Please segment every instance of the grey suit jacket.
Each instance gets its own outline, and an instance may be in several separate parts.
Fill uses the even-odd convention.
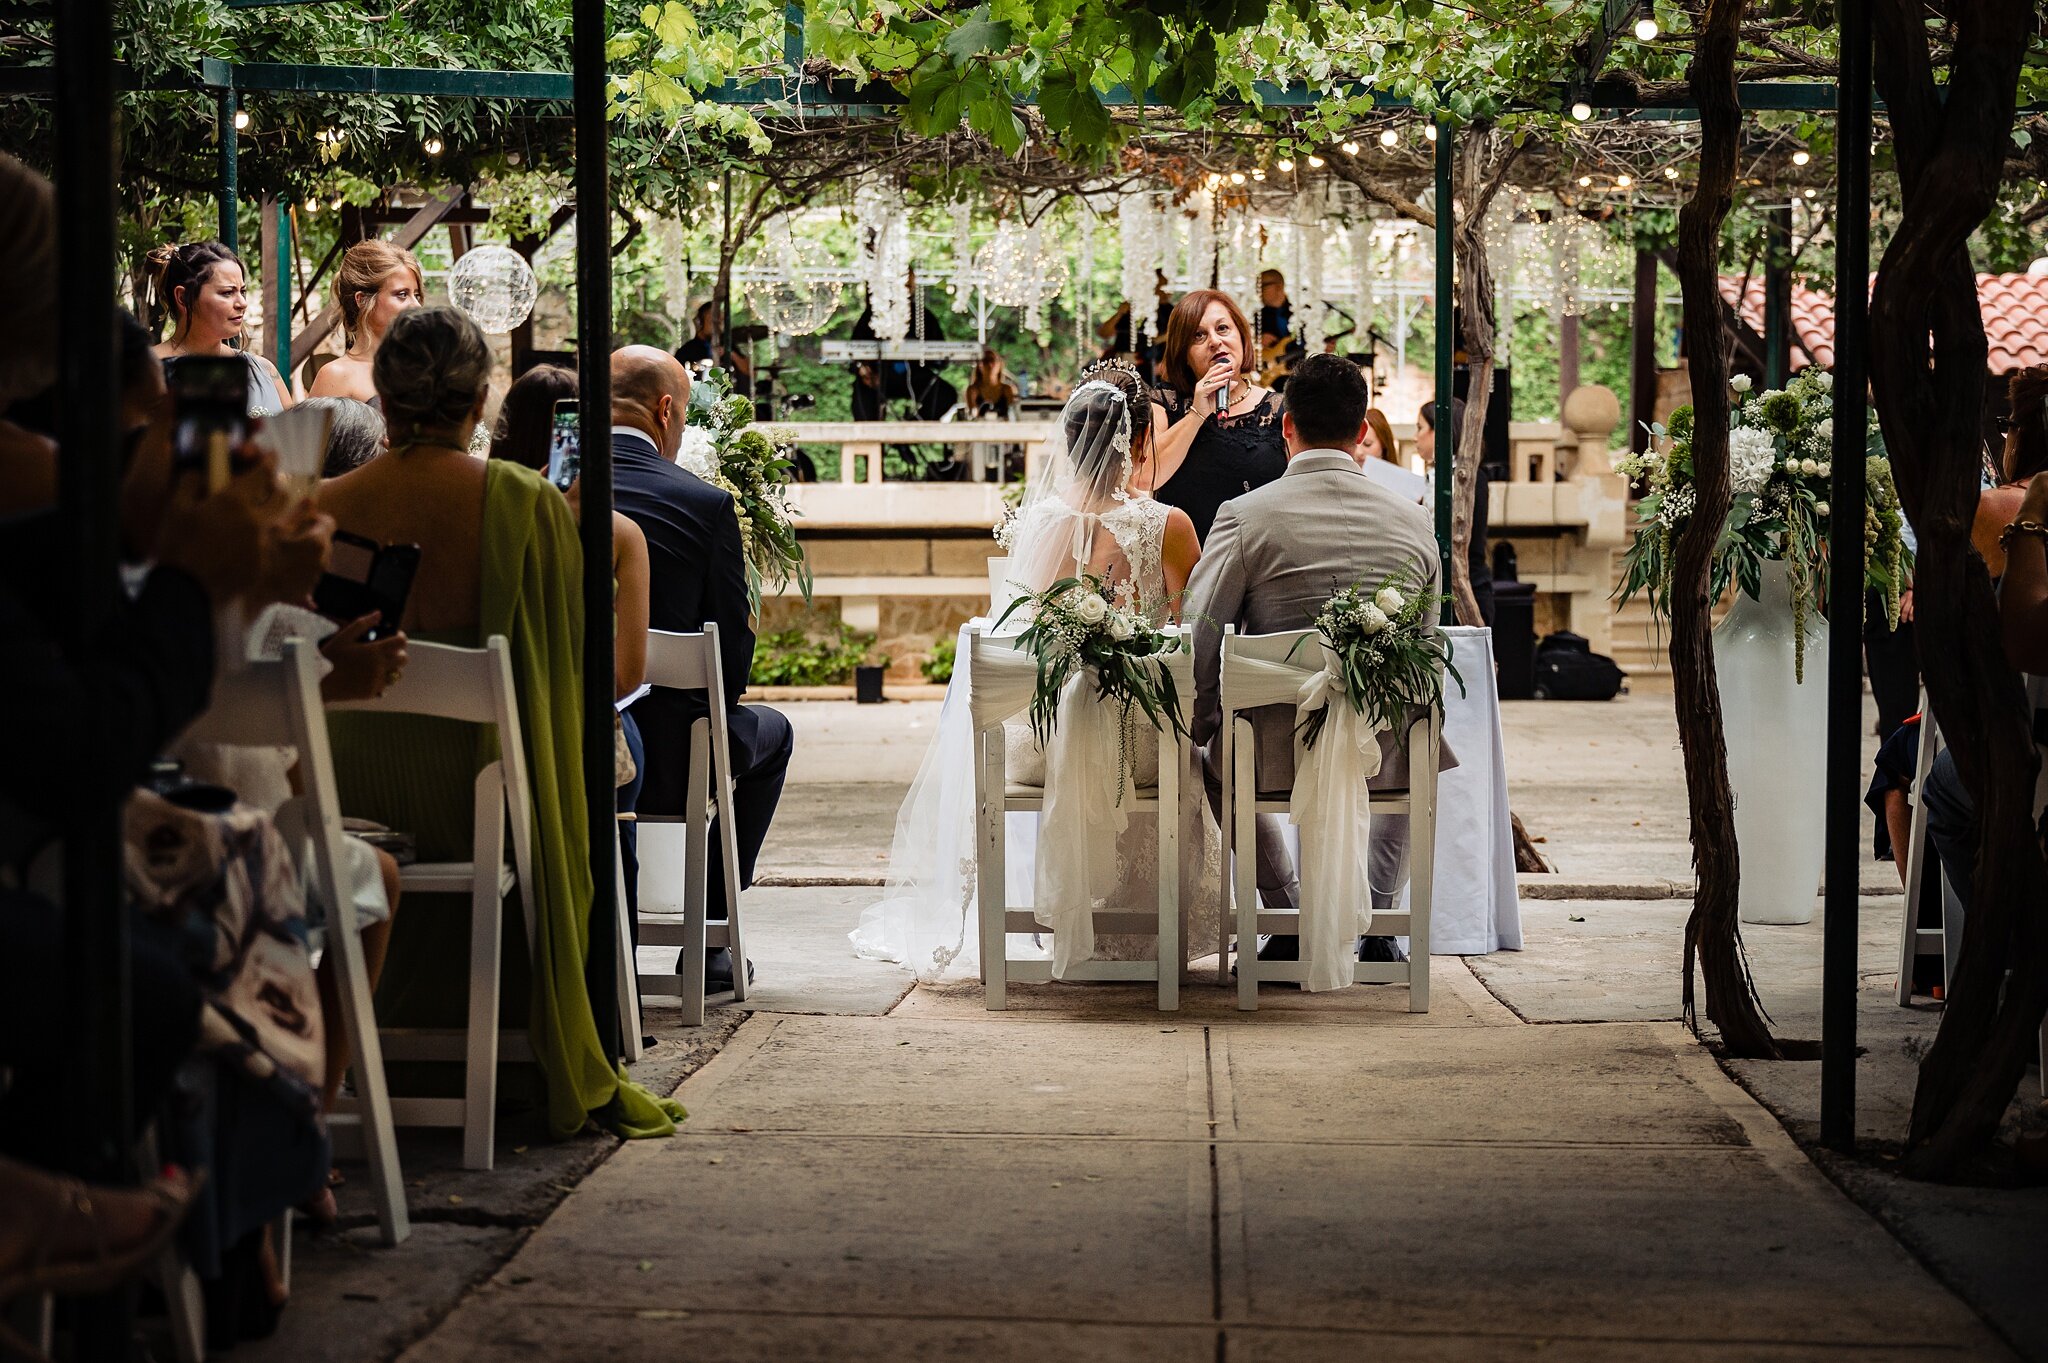
[[[1219,670],[1222,629],[1234,624],[1242,634],[1264,634],[1307,629],[1335,589],[1362,583],[1370,587],[1406,568],[1432,593],[1441,590],[1438,550],[1428,512],[1366,476],[1348,452],[1315,449],[1292,457],[1284,477],[1222,505],[1189,583],[1183,616],[1195,631],[1197,696],[1194,720],[1196,741],[1210,744],[1221,729]],[[1273,706],[1256,713],[1257,778],[1262,791],[1288,790],[1293,779],[1292,707]],[[1395,736],[1382,734],[1383,765],[1374,788],[1398,788],[1406,783],[1406,762]],[[1454,764],[1446,751],[1441,764]]]

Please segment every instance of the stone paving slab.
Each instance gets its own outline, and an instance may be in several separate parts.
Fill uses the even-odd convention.
[[[1374,1330],[1346,1331],[1279,1330],[1234,1328],[1227,1331],[1223,1363],[1361,1363],[1469,1363],[1470,1359],[1499,1363],[1559,1363],[1640,1363],[1837,1363],[1957,1363],[1980,1358],[1973,1343],[1924,1346],[1895,1346],[1871,1342],[1848,1349],[1825,1345],[1788,1345],[1756,1341],[1716,1342],[1639,1336],[1623,1340],[1602,1340],[1567,1334],[1510,1335],[1473,1332],[1414,1334]]]

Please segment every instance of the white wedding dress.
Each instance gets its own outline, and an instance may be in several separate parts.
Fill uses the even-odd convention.
[[[972,722],[969,716],[970,655],[963,634],[937,732],[899,815],[885,896],[865,910],[852,939],[860,956],[902,962],[926,982],[978,976]],[[1099,382],[1078,387],[1063,418],[1067,441],[1046,451],[1047,477],[1018,515],[1011,537],[1011,588],[1032,593],[1068,576],[1099,576],[1121,605],[1160,625],[1173,616],[1162,561],[1170,507],[1129,491],[1128,434],[1074,419],[1077,404],[1104,405]],[[1189,961],[1211,953],[1217,937],[1223,896],[1219,837],[1195,771],[1183,775],[1181,938]],[[1158,904],[1158,828],[1154,814],[1134,811],[1116,841],[1117,875],[1114,890],[1094,906],[1100,911],[1155,912]],[[1007,899],[1013,905],[1032,904],[1037,815],[1012,813],[1007,820]],[[1047,763],[1029,725],[1020,718],[1005,724],[1007,779],[1022,785],[1043,784]],[[1149,961],[1156,955],[1156,937],[1096,934],[1095,958]],[[1147,728],[1140,735],[1133,785],[1150,786],[1158,780],[1159,736]],[[1026,955],[1025,942],[1012,939],[1012,956]],[[1014,616],[1004,632],[1023,628]]]

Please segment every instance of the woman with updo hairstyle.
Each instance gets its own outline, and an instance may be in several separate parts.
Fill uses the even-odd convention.
[[[154,349],[164,365],[167,380],[175,384],[178,364],[191,357],[238,357],[248,365],[248,413],[252,416],[274,414],[294,403],[289,387],[270,359],[228,345],[242,334],[249,301],[245,269],[239,257],[220,241],[202,241],[156,247],[148,257],[153,304],[170,322],[170,335]]]
[[[1188,291],[1173,307],[1163,334],[1154,457],[1140,474],[1139,485],[1161,501],[1185,509],[1204,542],[1221,504],[1274,480],[1286,472],[1287,450],[1281,427],[1283,404],[1280,395],[1254,381],[1259,368],[1258,341],[1243,313],[1227,294],[1209,288]]]
[[[1972,540],[1994,579],[2003,576],[2006,555],[1998,540],[2005,528],[2017,518],[2029,481],[2038,473],[2048,470],[2048,366],[2033,366],[2012,372],[2008,387],[2008,415],[2002,424],[2006,436],[1998,463],[1996,483],[1981,492],[1972,527]]]
[[[336,304],[342,314],[345,342],[344,354],[322,368],[310,387],[312,396],[347,397],[370,403],[376,396],[373,360],[392,321],[402,313],[425,304],[422,267],[412,252],[378,239],[367,239],[350,246],[339,261],[333,287]]]
[[[507,459],[475,459],[468,451],[487,399],[492,360],[484,334],[455,307],[427,307],[401,311],[385,334],[371,367],[389,433],[389,452],[321,486],[320,504],[343,530],[385,545],[417,545],[421,555],[402,621],[411,640],[476,648],[501,635],[509,648],[531,797],[535,932],[514,926],[502,961],[502,1006],[507,1025],[527,1027],[543,1086],[547,1122],[564,1139],[593,1119],[623,1136],[669,1135],[682,1110],[631,1084],[603,1047],[584,980],[592,889],[588,853],[592,834],[583,795],[583,556],[571,507],[542,474]],[[411,833],[421,862],[471,859],[474,778],[499,753],[493,729],[420,716],[337,711],[329,716],[337,783],[347,812]],[[447,1028],[466,1026],[470,928],[468,895],[408,897],[433,901],[397,921],[375,1008],[383,1026]],[[394,1087],[443,1097],[463,1092],[459,1067],[426,1065],[393,1070]]]

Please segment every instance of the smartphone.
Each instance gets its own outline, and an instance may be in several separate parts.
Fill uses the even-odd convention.
[[[580,407],[578,399],[559,399],[554,406],[547,478],[565,492],[580,474]]]
[[[376,641],[398,631],[422,554],[417,544],[378,545],[375,541],[344,531],[335,532],[328,569],[314,589],[314,604],[319,613],[343,625],[374,611],[380,618],[364,636],[365,641]]]
[[[240,356],[185,356],[166,366],[167,385],[173,399],[173,453],[177,471],[203,473],[209,494],[218,490],[233,476],[232,453],[248,435],[249,363]]]

